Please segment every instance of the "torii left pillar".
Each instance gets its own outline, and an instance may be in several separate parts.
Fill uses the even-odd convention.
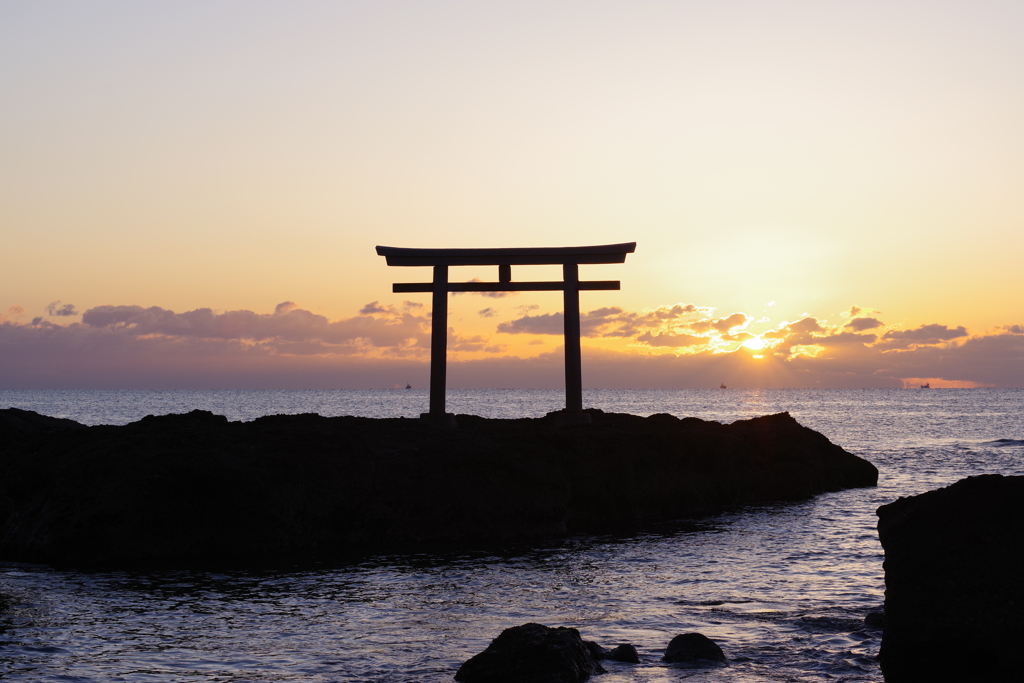
[[[448,302],[448,265],[434,265],[433,270],[433,284],[431,322],[431,348],[429,402],[429,417],[437,419],[447,419],[446,407],[446,365]]]

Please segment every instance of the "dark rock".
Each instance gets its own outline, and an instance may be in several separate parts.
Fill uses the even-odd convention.
[[[584,643],[576,629],[562,627],[550,628],[534,622],[504,630],[487,648],[464,663],[456,673],[454,680],[465,683],[581,683],[591,676],[605,672],[592,653],[591,644]]]
[[[265,558],[530,542],[689,516],[731,505],[805,498],[822,492],[876,484],[878,470],[783,413],[725,425],[693,418],[643,417],[587,410],[591,424],[563,425],[549,418],[496,420],[460,414],[457,429],[436,429],[423,420],[277,415],[242,424],[202,410],[182,415],[150,416],[129,425],[64,428],[69,425],[25,411],[1,411],[10,419],[0,425],[0,559],[85,564],[237,562]]]
[[[632,663],[639,664],[640,662],[638,653],[635,647],[630,644],[621,644],[609,652],[606,658],[612,661],[627,663]]]
[[[597,660],[608,660],[626,663],[639,663],[639,656],[635,647],[630,644],[622,644],[611,650],[604,648],[592,641],[584,641],[593,656]]]
[[[865,615],[864,624],[869,627],[881,629],[884,628],[885,620],[884,612],[872,612]]]
[[[195,409],[187,413],[181,414],[170,414],[161,416],[149,415],[139,420],[137,424],[152,426],[176,426],[186,428],[192,426],[208,426],[215,427],[229,423],[225,416],[217,415],[209,411]]]
[[[887,682],[932,681],[1001,681],[1020,680],[1020,645],[1024,640],[1024,583],[1021,579],[1021,568],[1024,564],[1024,476],[985,475],[967,478],[947,487],[897,501],[879,508],[878,533],[885,552],[886,596],[884,630],[879,659]]]
[[[35,412],[11,407],[12,408],[0,409],[0,449],[4,449],[30,435],[50,430],[65,429],[87,429],[86,426],[69,419],[45,416]]]
[[[672,663],[705,661],[722,663],[726,663],[726,658],[720,646],[710,639],[699,633],[688,633],[675,636],[669,644],[663,657],[663,661]]]

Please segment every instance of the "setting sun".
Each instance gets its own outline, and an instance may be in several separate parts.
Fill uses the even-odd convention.
[[[766,346],[765,341],[759,337],[753,337],[743,342],[743,346],[751,350],[755,351],[759,351],[763,350]]]

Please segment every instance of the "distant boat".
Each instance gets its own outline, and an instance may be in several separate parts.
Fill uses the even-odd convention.
[[[931,382],[920,385],[920,388],[923,389],[930,389],[930,383]]]
[[[413,389],[412,388],[411,384],[408,384],[408,382],[405,388],[407,390]]]
[[[725,389],[728,387],[723,383],[721,383],[719,388],[721,389]]]

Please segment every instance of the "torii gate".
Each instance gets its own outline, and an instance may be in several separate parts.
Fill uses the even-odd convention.
[[[607,245],[575,247],[453,249],[429,249],[376,246],[377,255],[385,256],[388,266],[433,266],[433,281],[429,283],[393,283],[393,293],[432,292],[431,352],[429,410],[425,417],[445,418],[447,327],[447,300],[449,292],[542,291],[563,291],[566,409],[570,413],[582,413],[582,395],[579,290],[620,290],[620,281],[579,281],[579,264],[600,264],[623,263],[627,254],[635,251],[636,242]],[[511,282],[511,265],[555,265],[563,267],[563,281]],[[448,282],[448,266],[489,266],[498,265],[498,282]]]

